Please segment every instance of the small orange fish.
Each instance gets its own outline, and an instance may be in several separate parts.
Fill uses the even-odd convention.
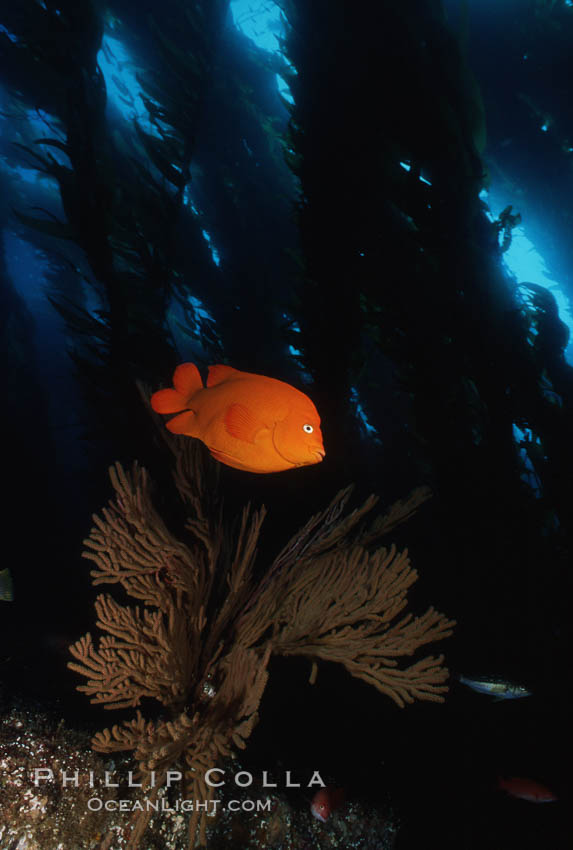
[[[225,365],[209,366],[206,388],[196,366],[191,363],[184,363],[176,368],[173,378],[173,389],[160,390],[151,396],[151,406],[156,412],[164,414],[179,413],[165,424],[171,432],[200,439],[208,448],[215,459],[229,466],[257,473],[269,473],[321,462],[325,455],[319,416],[314,404],[305,394],[288,384],[276,379],[240,371]]]
[[[332,812],[343,804],[345,797],[345,793],[343,789],[330,786],[327,786],[317,791],[311,802],[311,812],[313,816],[322,822],[326,822]]]
[[[498,788],[507,792],[510,796],[536,803],[540,803],[557,801],[558,797],[549,789],[545,786],[533,780],[526,778],[512,777],[508,779],[498,778]]]

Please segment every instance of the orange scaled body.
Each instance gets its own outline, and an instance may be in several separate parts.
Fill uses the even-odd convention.
[[[304,393],[279,380],[237,370],[225,365],[209,366],[207,384],[205,388],[197,367],[191,363],[184,363],[176,368],[173,378],[173,389],[160,390],[151,397],[152,409],[161,414],[179,413],[166,424],[170,431],[199,439],[206,445],[215,459],[229,466],[257,473],[269,473],[320,462],[325,454],[320,427],[320,418],[314,404]]]

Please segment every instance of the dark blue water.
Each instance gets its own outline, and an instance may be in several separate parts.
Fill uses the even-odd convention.
[[[5,708],[16,693],[56,711],[70,723],[102,728],[110,719],[75,690],[79,679],[66,669],[67,645],[94,626],[93,592],[81,543],[111,493],[106,468],[116,460],[148,466],[160,492],[170,477],[159,438],[135,386],[139,380],[152,390],[169,385],[174,365],[189,359],[204,368],[217,361],[284,380],[309,393],[322,415],[327,458],[319,467],[263,477],[224,468],[221,482],[230,516],[249,500],[270,508],[260,572],[293,532],[352,480],[362,498],[374,490],[388,506],[422,483],[431,486],[435,497],[394,537],[408,547],[420,576],[408,609],[420,614],[431,604],[458,621],[454,636],[427,651],[445,654],[452,687],[443,706],[420,702],[402,709],[334,665],[324,665],[316,685],[309,686],[307,661],[276,659],[246,758],[263,769],[281,764],[322,769],[360,800],[390,799],[402,822],[398,846],[565,848],[570,832],[570,689],[572,515],[570,507],[573,414],[571,200],[573,133],[569,108],[573,7],[567,2],[417,2],[409,13],[391,1],[360,9],[347,2],[241,2],[206,4],[201,22],[178,2],[108,3],[94,11],[88,3],[25,3],[0,12],[0,286],[4,445],[4,559],[15,583],[15,602],[1,602],[0,684]],[[457,684],[459,674],[500,674],[533,690],[528,699],[496,703]],[[558,802],[536,806],[497,791],[499,776],[529,777],[554,789]],[[499,217],[511,204],[514,221],[507,230]],[[167,523],[178,525],[163,501]]]

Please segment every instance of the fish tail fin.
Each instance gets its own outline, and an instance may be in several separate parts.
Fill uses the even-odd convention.
[[[0,600],[9,602],[14,600],[12,576],[9,569],[6,568],[0,571]]]
[[[191,410],[186,410],[169,420],[166,424],[166,428],[172,433],[177,434],[184,434],[188,436],[197,436],[197,425],[195,412]]]
[[[173,376],[173,388],[160,390],[153,394],[150,401],[152,407],[155,412],[164,414],[179,413],[187,409],[193,396],[198,390],[203,388],[203,383],[197,367],[192,363],[182,363],[176,369]]]

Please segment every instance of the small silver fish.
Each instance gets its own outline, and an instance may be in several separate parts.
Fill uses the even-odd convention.
[[[502,678],[493,676],[479,676],[471,678],[459,674],[458,678],[461,683],[469,687],[476,692],[489,694],[495,697],[494,701],[499,701],[509,699],[515,699],[530,696],[532,692],[523,686],[508,681]]]
[[[9,602],[14,600],[12,577],[9,569],[6,568],[0,571],[0,601],[5,601]]]

